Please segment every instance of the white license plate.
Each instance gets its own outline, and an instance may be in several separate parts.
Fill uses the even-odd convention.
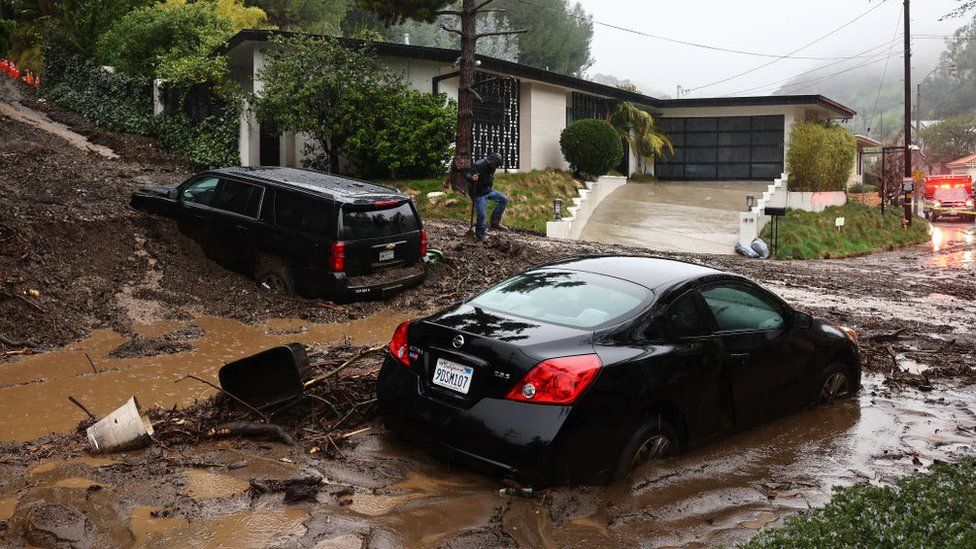
[[[455,391],[462,394],[468,394],[474,371],[473,368],[456,363],[443,359],[438,359],[436,365],[432,382],[436,385]]]
[[[386,250],[379,253],[379,261],[386,261],[394,259],[394,250]]]

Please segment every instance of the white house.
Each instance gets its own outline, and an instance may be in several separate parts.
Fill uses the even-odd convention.
[[[662,130],[672,139],[676,150],[674,157],[647,168],[663,180],[772,180],[784,172],[785,150],[793,122],[809,120],[851,119],[856,112],[820,95],[677,99],[660,99],[504,60],[479,56],[478,78],[493,79],[478,88],[484,100],[476,105],[474,116],[474,157],[481,157],[494,150],[503,155],[507,170],[526,171],[549,168],[568,169],[560,150],[559,137],[566,125],[581,118],[604,118],[608,107],[618,101],[629,101],[653,111]],[[454,65],[460,53],[455,50],[378,42],[373,47],[381,60],[417,90],[457,97],[458,73]],[[304,139],[288,133],[279,135],[262,127],[251,115],[243,117],[240,132],[240,162],[244,166],[269,165],[301,166]],[[245,90],[260,93],[262,86],[259,76],[271,38],[284,31],[266,30],[245,30],[232,37],[222,49],[228,57],[234,78]],[[638,165],[632,151],[626,157],[620,170],[629,173]]]
[[[946,167],[951,175],[968,175],[973,176],[976,180],[976,155],[969,155],[971,156],[964,157],[947,164]]]

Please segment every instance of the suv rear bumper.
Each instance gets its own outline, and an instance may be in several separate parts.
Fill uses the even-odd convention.
[[[406,289],[416,286],[425,280],[427,273],[425,264],[421,261],[413,266],[388,270],[389,276],[350,277],[345,273],[328,272],[316,274],[307,286],[310,294],[324,296],[339,302],[349,302],[386,299]]]

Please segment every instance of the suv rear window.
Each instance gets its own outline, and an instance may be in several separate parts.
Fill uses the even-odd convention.
[[[409,202],[405,202],[397,206],[384,208],[347,206],[343,207],[341,240],[360,240],[393,236],[418,231],[420,227],[419,222]]]

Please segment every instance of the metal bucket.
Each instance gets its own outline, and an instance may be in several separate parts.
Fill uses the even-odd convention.
[[[219,380],[222,389],[258,409],[269,408],[300,397],[303,392],[303,382],[311,376],[311,369],[306,351],[301,343],[292,343],[287,345],[272,348],[251,356],[226,364],[219,372]]]
[[[87,429],[87,437],[95,453],[104,453],[122,451],[138,448],[148,445],[153,434],[152,424],[142,416],[137,399],[133,396],[124,405],[107,415],[102,419]]]

